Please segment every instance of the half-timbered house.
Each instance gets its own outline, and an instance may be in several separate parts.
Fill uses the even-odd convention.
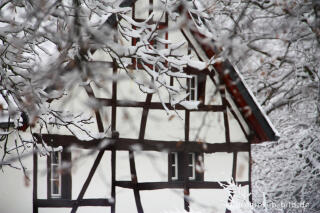
[[[248,195],[251,191],[251,144],[278,139],[277,133],[241,77],[236,67],[227,59],[201,70],[188,66],[183,69],[190,77],[179,80],[171,77],[167,79],[171,86],[178,86],[185,89],[187,95],[183,104],[170,105],[168,97],[142,92],[137,84],[130,80],[128,76],[110,60],[108,54],[98,50],[93,55],[96,60],[112,64],[101,71],[114,80],[102,83],[108,89],[102,89],[93,82],[89,85],[75,88],[72,95],[74,102],[70,101],[67,107],[81,111],[80,103],[94,100],[102,107],[94,112],[95,122],[92,126],[92,131],[103,133],[110,132],[109,137],[82,140],[60,129],[52,129],[49,134],[36,134],[39,143],[44,143],[51,148],[50,156],[41,157],[35,152],[33,159],[34,166],[33,201],[33,213],[50,208],[63,212],[87,211],[87,208],[92,207],[94,212],[100,211],[113,213],[144,212],[163,212],[171,210],[202,210],[211,206],[215,208],[215,212],[226,212],[225,205],[229,198],[219,183],[224,183],[232,178],[238,184],[246,188]],[[186,41],[178,50],[181,54],[192,54],[196,60],[207,62],[212,58],[217,50],[199,41],[205,37],[195,28],[174,28],[175,22],[166,15],[162,16],[155,12],[155,19],[161,17],[158,29],[175,29],[168,32],[164,31],[163,38],[173,42]],[[150,4],[157,5],[157,0],[123,1],[132,8],[131,17],[137,22],[145,20],[152,11]],[[137,39],[120,41],[124,44],[134,45],[138,43]],[[107,21],[111,26],[115,19],[112,15]],[[189,108],[188,104],[198,103],[197,108]],[[137,60],[132,64],[139,64]],[[189,21],[194,20],[190,16]],[[170,117],[168,111],[172,112]]]

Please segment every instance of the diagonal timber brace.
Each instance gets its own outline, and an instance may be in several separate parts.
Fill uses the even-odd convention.
[[[104,150],[100,150],[98,154],[93,165],[87,178],[77,198],[77,199],[72,208],[71,213],[75,213],[77,210],[79,206],[81,200],[82,200],[85,193],[89,185],[96,170],[101,160],[104,153]]]

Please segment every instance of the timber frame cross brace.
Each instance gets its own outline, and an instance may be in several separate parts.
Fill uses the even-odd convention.
[[[184,209],[189,212],[189,202],[190,188],[213,188],[217,189],[222,187],[217,182],[195,181],[189,181],[186,174],[186,167],[183,168],[184,180],[173,182],[161,182],[139,183],[137,179],[137,175],[134,152],[131,145],[138,144],[142,145],[143,150],[161,151],[166,150],[184,152],[184,161],[187,159],[186,154],[191,151],[197,151],[205,153],[222,152],[232,152],[234,157],[232,175],[235,180],[237,151],[250,151],[250,144],[240,142],[231,144],[230,141],[229,131],[225,131],[227,141],[223,144],[213,144],[205,143],[207,149],[203,150],[203,145],[189,140],[190,118],[190,111],[185,109],[185,143],[145,140],[145,136],[148,114],[152,104],[158,104],[155,102],[151,102],[152,98],[152,94],[148,94],[143,105],[136,106],[132,106],[130,102],[128,106],[120,106],[123,107],[140,107],[143,109],[141,119],[139,137],[138,139],[132,139],[120,138],[119,134],[116,130],[116,123],[117,107],[119,107],[117,99],[117,82],[114,81],[112,87],[112,99],[107,105],[111,107],[111,129],[112,135],[110,139],[113,143],[109,146],[103,148],[99,152],[93,164],[86,180],[82,188],[75,201],[71,200],[66,201],[58,200],[53,201],[61,204],[58,207],[72,207],[71,213],[75,213],[80,206],[111,206],[111,213],[115,213],[116,195],[115,186],[133,189],[136,206],[138,213],[144,213],[140,195],[140,190],[148,190],[170,188],[179,188],[184,189]],[[84,195],[101,160],[105,151],[111,151],[111,175],[112,179],[111,190],[111,199],[96,199],[83,199]],[[85,144],[71,136],[43,135],[44,141],[48,142],[48,145],[56,146],[62,143],[64,147],[70,146],[74,143],[80,146],[86,146],[82,148],[96,149],[101,141],[94,140]],[[130,165],[131,181],[116,181],[116,151],[129,150],[129,161]],[[99,132],[104,132],[103,124],[99,112],[96,112],[96,119]],[[39,204],[35,194],[34,195],[34,212],[37,213],[38,207],[55,207],[52,205],[47,206]],[[231,108],[226,99],[223,99],[223,105],[216,110],[224,113],[227,106]],[[34,176],[37,177],[37,153],[34,156]],[[85,86],[86,90],[89,96],[95,98],[91,86]],[[226,112],[224,114],[224,120],[226,128],[229,128],[228,121]],[[250,181],[238,182],[238,184],[247,185],[251,188]],[[37,181],[35,177],[34,192],[37,192]],[[117,69],[115,66],[112,72],[117,73]],[[238,121],[238,118],[232,110],[231,112]],[[49,136],[52,139],[45,138]],[[210,76],[212,80],[214,76]],[[239,122],[242,130],[241,123]]]
[[[38,207],[71,207],[71,213],[75,213],[80,206],[106,206],[111,207],[111,213],[115,213],[116,201],[116,187],[120,187],[132,189],[138,213],[144,213],[140,195],[140,190],[147,190],[177,188],[184,190],[184,209],[189,212],[189,203],[190,189],[194,188],[197,189],[222,189],[218,182],[200,181],[189,181],[187,173],[187,152],[194,152],[208,153],[221,152],[233,153],[232,177],[236,181],[237,166],[237,158],[238,152],[249,152],[249,160],[251,156],[250,144],[253,140],[254,135],[250,134],[254,131],[247,134],[235,111],[233,109],[230,102],[225,98],[226,91],[232,95],[232,91],[238,91],[235,89],[230,90],[229,88],[236,88],[233,82],[238,82],[234,80],[227,81],[225,76],[220,76],[219,82],[224,82],[220,85],[217,85],[212,72],[208,72],[204,69],[203,73],[207,75],[216,86],[221,86],[219,91],[222,95],[222,104],[216,105],[209,105],[201,104],[197,110],[187,110],[182,106],[178,104],[174,107],[167,103],[164,105],[170,110],[185,110],[184,139],[184,143],[176,141],[158,141],[145,139],[146,127],[149,111],[163,109],[163,103],[155,102],[151,102],[152,98],[152,94],[147,94],[145,102],[117,100],[117,81],[112,81],[112,98],[96,98],[90,85],[85,86],[86,91],[90,97],[95,99],[105,107],[111,108],[111,129],[112,137],[109,138],[112,144],[100,150],[95,160],[76,200],[48,200],[44,205],[44,200],[37,200],[37,166],[38,162],[37,151],[34,155],[34,181],[33,204],[34,213],[38,213]],[[170,182],[138,182],[135,160],[135,154],[131,145],[141,145],[144,151],[161,151],[166,150],[183,153],[183,169],[182,173],[184,178],[178,181]],[[205,143],[201,144],[190,140],[190,118],[193,111],[206,112],[218,112],[223,113],[223,117],[222,121],[225,127],[225,133],[226,143],[221,144],[213,143]],[[111,198],[107,199],[83,199],[85,194],[96,170],[102,159],[105,151],[111,151]],[[138,139],[120,138],[116,126],[117,108],[122,107],[142,108],[142,114]],[[131,179],[130,181],[116,181],[116,152],[124,150],[129,152],[129,160]],[[227,109],[237,121],[248,142],[248,143],[230,141],[230,133]],[[96,149],[99,145],[100,140],[94,140],[88,143],[73,140],[70,136],[63,136],[59,137],[52,135],[53,138],[58,139],[58,143],[54,140],[51,145],[50,140],[45,140],[50,145],[54,146],[63,140],[66,144],[75,142],[81,148],[87,148]],[[102,118],[98,110],[95,113],[99,132],[105,132],[103,125]],[[249,190],[251,193],[251,163],[249,163],[249,177],[248,181],[235,182],[240,185],[249,185]],[[116,25],[116,20],[114,15],[107,20],[107,24],[112,26]],[[215,66],[216,69],[223,73],[224,68],[233,68],[229,66]],[[117,75],[117,65],[113,61],[113,74]],[[252,122],[248,124],[250,129],[255,130],[256,125],[252,125],[256,122]],[[122,1],[131,6],[135,1],[133,0]],[[245,87],[241,86],[239,92],[245,91]],[[202,149],[204,144],[207,149]],[[255,115],[254,109],[252,115]]]
[[[237,152],[244,151],[250,152],[250,143],[234,142],[230,143],[230,137],[227,113],[224,113],[224,120],[227,130],[225,131],[226,143],[218,144],[205,143],[204,145],[196,142],[189,139],[190,122],[190,110],[185,110],[185,143],[177,142],[146,140],[145,137],[146,127],[149,110],[154,106],[161,103],[151,102],[152,94],[146,95],[146,101],[142,103],[127,103],[127,106],[117,100],[117,81],[112,82],[112,97],[109,102],[105,102],[105,106],[111,107],[111,131],[112,135],[109,139],[112,143],[100,150],[93,164],[86,180],[76,200],[50,200],[50,202],[54,202],[58,205],[50,204],[48,200],[46,206],[37,199],[37,154],[35,151],[34,158],[34,213],[38,213],[38,207],[71,207],[71,213],[75,213],[80,206],[107,206],[111,207],[111,213],[115,213],[116,195],[116,186],[126,188],[133,189],[135,201],[138,213],[144,213],[140,195],[140,190],[147,190],[175,188],[179,188],[184,189],[184,209],[189,212],[189,202],[190,188],[205,189],[203,188],[222,189],[218,182],[196,181],[189,181],[186,174],[186,169],[184,165],[183,170],[184,177],[182,181],[168,182],[162,182],[138,183],[137,176],[134,153],[131,145],[140,144],[143,150],[158,151],[168,150],[171,151],[178,151],[184,153],[183,162],[187,159],[186,154],[191,151],[204,153],[225,152],[233,153],[233,161],[232,175],[235,181],[236,171],[236,164]],[[84,195],[101,160],[105,151],[111,151],[111,175],[112,179],[111,190],[111,199],[83,199]],[[116,116],[118,107],[138,107],[142,108],[142,112],[140,124],[139,139],[120,138],[119,134],[116,130]],[[99,139],[84,143],[72,136],[60,135],[42,135],[43,139],[48,145],[53,146],[61,145],[65,147],[71,146],[75,144],[83,148],[87,148],[95,150],[101,145]],[[131,181],[116,181],[116,152],[122,150],[129,151],[129,157]],[[239,123],[242,130],[244,129],[236,114],[232,109],[229,102],[224,98],[221,105],[212,105],[209,110],[203,111],[213,111],[226,112],[226,108],[229,107],[234,117]],[[99,132],[105,132],[100,113],[96,111],[96,119]],[[85,89],[90,97],[96,98],[90,86],[86,86]],[[249,191],[251,191],[250,180],[249,174],[249,181],[236,182],[241,185],[249,185]],[[117,67],[113,66],[113,75],[117,75]],[[247,140],[250,141],[249,135],[245,134]],[[214,81],[213,75],[208,76]],[[42,141],[40,137],[38,142]]]

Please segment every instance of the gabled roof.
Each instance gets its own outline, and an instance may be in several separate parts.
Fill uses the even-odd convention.
[[[237,106],[251,128],[255,133],[255,137],[252,141],[253,143],[257,143],[265,141],[274,141],[279,139],[279,134],[270,121],[262,108],[250,90],[246,85],[240,73],[236,69],[236,67],[231,64],[229,60],[226,60],[220,63],[216,63],[214,66],[217,71],[221,76],[224,83],[228,91],[232,96]]]
[[[253,143],[258,143],[266,141],[273,141],[278,140],[280,136],[278,132],[275,128],[254,96],[247,85],[246,85],[244,80],[240,73],[237,69],[237,67],[232,64],[228,59],[222,60],[224,61],[217,62],[213,65],[215,70],[218,74],[223,83],[226,87],[227,90],[231,95],[235,103],[240,110],[240,112],[250,127],[254,132],[254,138],[250,141]],[[188,16],[191,20],[191,30],[184,28],[182,30],[183,34],[187,37],[189,42],[193,45],[196,51],[198,50],[199,57],[206,61],[214,57],[219,51],[214,45],[213,47],[214,41],[208,38],[203,34],[199,30],[192,17]],[[203,41],[209,41],[206,43]]]
[[[240,112],[254,133],[254,138],[250,139],[252,143],[258,143],[266,141],[274,141],[279,139],[279,134],[270,121],[260,105],[250,90],[246,85],[241,75],[235,66],[227,59],[226,60],[213,64],[214,68],[219,75],[228,92],[230,93],[235,103],[240,110]],[[191,43],[198,55],[203,61],[208,61],[216,55],[219,51],[216,47],[211,44],[215,43],[209,38],[204,35],[206,33],[201,33],[199,29],[195,23],[193,18],[188,14],[187,16],[190,20],[191,25],[191,29],[183,28],[181,31],[189,42]],[[116,18],[114,14],[106,20],[106,24],[112,27],[116,26]],[[131,7],[137,0],[123,0],[120,5],[120,7]],[[210,43],[205,43],[202,41],[209,41]]]

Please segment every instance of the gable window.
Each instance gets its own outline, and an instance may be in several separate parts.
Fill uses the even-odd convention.
[[[188,153],[188,176],[189,180],[195,180],[196,167],[195,162],[195,153]]]
[[[183,153],[177,152],[171,152],[169,155],[169,181],[179,181],[184,180],[183,171],[184,167],[186,168],[187,176],[188,174],[188,179],[191,181],[203,181],[203,173],[198,171],[196,167],[201,164],[198,160],[199,159],[204,159],[202,158],[201,158],[202,154],[196,153],[188,153],[187,156],[187,160],[185,166],[184,163],[184,158]]]
[[[170,155],[171,159],[171,166],[170,164],[171,170],[171,179],[174,180],[178,180],[178,154],[177,152],[173,152],[170,154],[171,156]]]
[[[51,198],[61,198],[61,152],[59,151],[52,151],[54,152],[50,152],[50,157],[51,161],[50,165],[51,175],[50,179],[51,195],[50,193]]]
[[[48,199],[71,199],[71,186],[72,184],[70,170],[71,157],[71,153],[64,150],[64,149],[61,151],[51,151],[50,154],[47,159],[47,195]]]
[[[190,67],[186,70],[190,77],[192,78],[186,78],[186,93],[190,94],[186,97],[187,102],[188,101],[199,101],[203,103],[204,103],[205,93],[205,88],[206,78],[207,78],[205,73],[199,73],[199,71],[192,71]],[[197,74],[194,73],[197,72]]]
[[[191,75],[192,77],[187,79],[187,83],[189,96],[187,98],[188,101],[197,101],[198,99],[198,76],[196,75]]]

